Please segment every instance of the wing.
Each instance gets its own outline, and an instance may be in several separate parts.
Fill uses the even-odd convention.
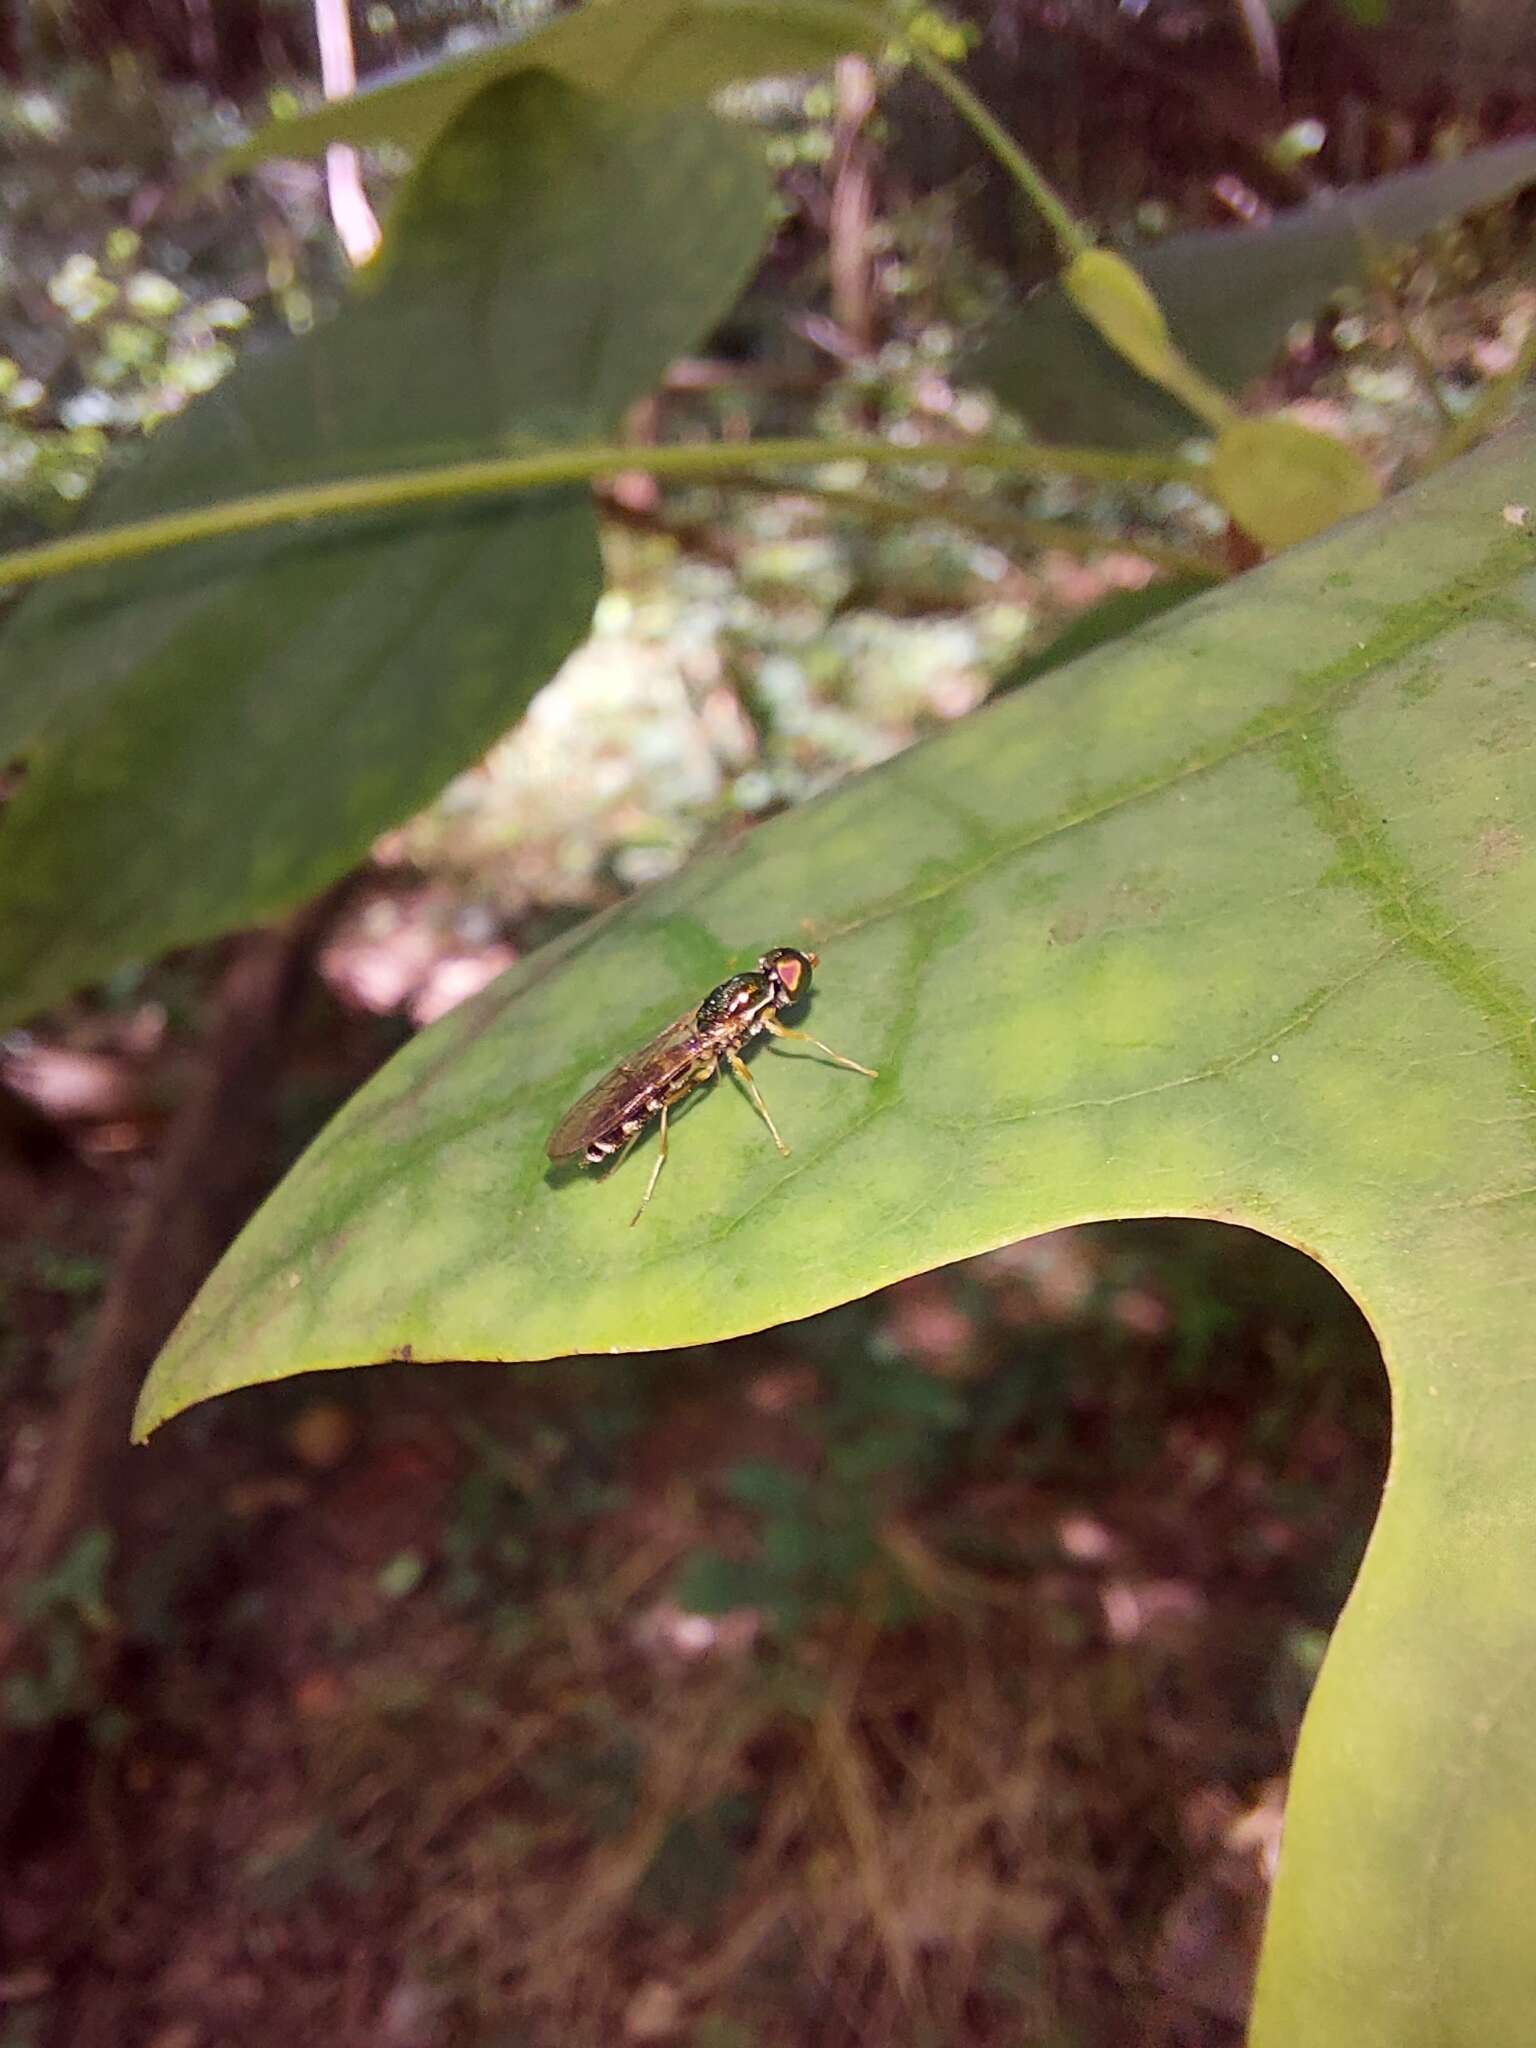
[[[555,1162],[578,1155],[593,1140],[622,1123],[648,1095],[663,1088],[692,1063],[696,1046],[695,1028],[697,1009],[695,1005],[656,1035],[647,1045],[625,1058],[584,1095],[560,1119],[547,1141],[547,1154]]]

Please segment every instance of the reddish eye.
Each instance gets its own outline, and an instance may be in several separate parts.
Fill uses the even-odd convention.
[[[759,964],[772,986],[776,1006],[782,1008],[798,1002],[809,989],[814,958],[792,948],[776,948],[763,956]]]

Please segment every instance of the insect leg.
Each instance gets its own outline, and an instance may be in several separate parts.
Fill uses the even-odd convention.
[[[812,1044],[840,1066],[872,1078],[878,1078],[877,1071],[839,1054],[807,1032],[783,1025],[772,1017],[765,1017],[763,1021],[766,1030],[775,1037],[799,1039]]]
[[[667,1157],[668,1107],[664,1102],[660,1114],[658,1153],[640,1204],[631,1220],[630,1227],[634,1227],[638,1222],[653,1193]]]
[[[746,1091],[768,1129],[779,1152],[785,1156],[789,1156],[789,1148],[784,1143],[745,1063],[734,1050],[727,1049],[725,1055],[736,1078]]]

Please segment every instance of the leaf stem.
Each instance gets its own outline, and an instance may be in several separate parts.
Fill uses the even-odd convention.
[[[1200,470],[1180,460],[1141,453],[1050,447],[1007,440],[909,447],[874,438],[827,439],[808,437],[648,448],[618,443],[595,444],[419,468],[274,490],[124,524],[94,529],[0,555],[0,587],[33,583],[81,569],[139,558],[181,545],[321,519],[583,483],[608,474],[637,470],[673,480],[706,482],[759,474],[765,467],[810,467],[857,462],[876,468],[991,469],[1016,476],[1078,476],[1109,483],[1152,484],[1174,481],[1200,486]]]
[[[1021,189],[1052,232],[1065,262],[1092,248],[1092,240],[1063,201],[1004,128],[951,67],[927,46],[914,42],[908,45],[911,60],[949,101]]]

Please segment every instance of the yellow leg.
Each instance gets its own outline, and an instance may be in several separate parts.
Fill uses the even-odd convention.
[[[810,1043],[825,1054],[837,1065],[872,1078],[878,1078],[877,1071],[839,1054],[805,1031],[785,1026],[772,1017],[763,1019],[767,1031],[776,1037],[802,1040]]]
[[[745,1063],[735,1051],[727,1050],[726,1057],[736,1078],[746,1091],[766,1125],[779,1152],[785,1156],[789,1156],[789,1148],[784,1143]]]
[[[636,1225],[650,1200],[667,1157],[668,1106],[664,1104],[660,1114],[658,1153],[640,1204],[631,1220],[630,1228]]]

